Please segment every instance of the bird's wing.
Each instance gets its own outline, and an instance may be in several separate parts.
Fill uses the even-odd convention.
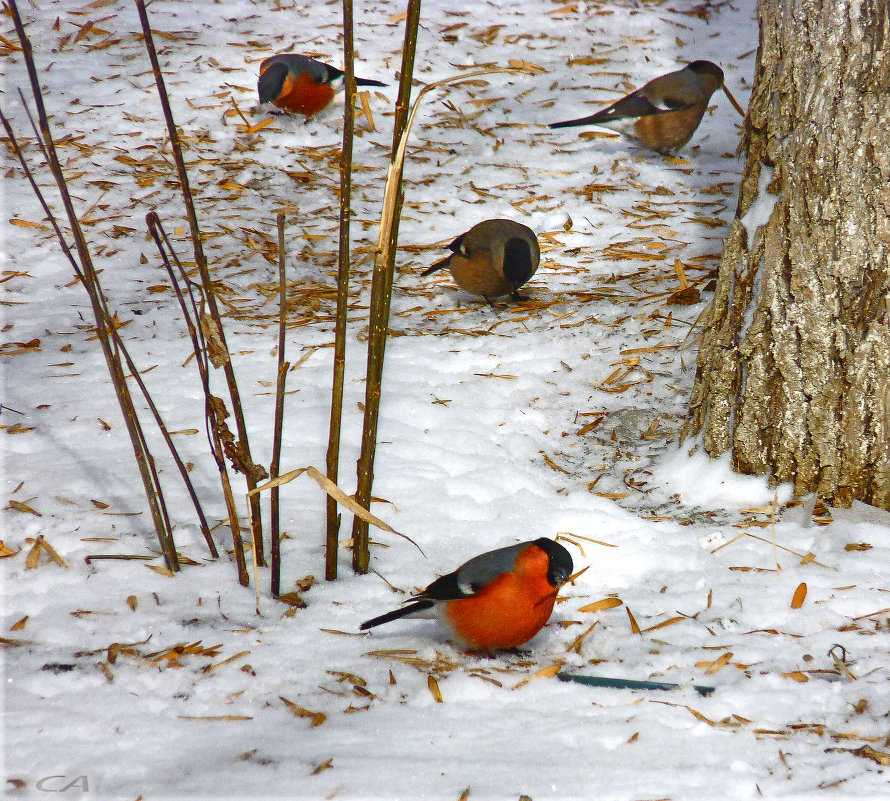
[[[521,543],[485,553],[471,559],[455,571],[434,581],[417,597],[432,600],[454,600],[469,597],[476,594],[485,586],[505,573],[511,572],[514,568],[516,557],[521,550],[528,547],[529,543]]]
[[[640,89],[623,98],[608,108],[594,115],[598,121],[606,121],[630,118],[637,118],[666,112],[673,109],[667,107],[655,99],[648,96]]]
[[[285,65],[294,74],[307,73],[316,83],[326,83],[337,77],[337,70],[329,65],[303,54],[289,53],[276,56],[266,61],[276,61]]]
[[[702,101],[702,89],[698,77],[687,69],[683,69],[656,78],[634,93],[642,98],[660,112],[666,112],[682,110]]]

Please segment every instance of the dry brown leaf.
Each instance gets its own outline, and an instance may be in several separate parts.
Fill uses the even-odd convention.
[[[562,666],[560,663],[555,663],[539,670],[535,673],[524,678],[512,688],[514,690],[519,689],[535,679],[540,678],[549,678],[554,676],[558,673]]]
[[[544,68],[540,66],[522,59],[509,59],[508,64],[511,68],[525,70],[535,73],[540,72],[547,72]]]
[[[299,592],[293,591],[295,592],[286,593],[279,595],[277,600],[296,608],[305,608],[306,604],[303,600]]]
[[[289,710],[299,717],[306,718],[311,718],[311,727],[315,727],[323,724],[326,720],[326,714],[319,712],[314,712],[298,705],[282,696],[279,696],[280,700],[286,705]]]
[[[877,750],[867,744],[860,748],[849,752],[854,755],[871,760],[883,766],[890,766],[890,753]]]
[[[632,633],[637,634],[642,634],[641,630],[633,614],[630,609],[626,606],[626,611],[628,616],[631,627]]]
[[[679,280],[681,289],[687,289],[690,285],[685,273],[684,265],[678,257],[675,261],[674,268]]]
[[[31,514],[39,517],[43,515],[38,512],[25,503],[14,500],[9,500],[9,507],[18,511]]]
[[[793,671],[780,674],[784,677],[789,678],[797,682],[802,683],[809,681],[809,676],[799,671]]]
[[[572,652],[580,653],[580,648],[585,638],[599,625],[599,621],[595,621],[592,625],[575,639],[566,650],[568,654]]]
[[[7,558],[15,555],[20,552],[9,548],[0,539],[0,558]]]
[[[665,301],[667,305],[694,305],[700,301],[700,292],[695,286],[687,286],[671,294]]]
[[[806,583],[801,583],[795,591],[791,603],[791,609],[800,609],[804,603],[807,593],[807,587]]]
[[[22,630],[26,626],[29,616],[26,615],[11,626],[10,631],[18,631]]]
[[[428,682],[428,687],[436,703],[443,703],[443,698],[436,678],[432,675],[428,675],[427,684]]]
[[[41,547],[40,538],[38,538],[31,548],[26,558],[25,568],[30,570],[36,567],[39,558]]]
[[[606,597],[590,604],[584,606],[578,609],[579,612],[596,612],[614,608],[622,605],[623,603],[618,597]]]
[[[209,673],[225,665],[250,654],[250,651],[242,651],[220,662],[205,666],[202,668],[202,672]]]
[[[333,767],[333,757],[331,757],[321,763],[315,767],[311,773],[311,775],[316,775],[320,773],[325,770],[329,769]]]
[[[716,722],[708,718],[693,708],[688,706],[684,707],[697,719],[711,726],[717,726]]]
[[[667,627],[686,619],[683,615],[675,616],[645,629],[643,633],[646,633]]]
[[[733,655],[733,652],[726,652],[709,664],[709,665],[705,671],[705,675],[712,675],[723,669],[730,661]]]

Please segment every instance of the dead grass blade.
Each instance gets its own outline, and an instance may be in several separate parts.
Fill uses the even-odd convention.
[[[399,532],[361,506],[341,489],[313,466],[306,466],[286,473],[255,488],[247,493],[248,498],[268,489],[286,484],[306,473],[316,481],[324,491],[355,514],[368,523],[380,529],[409,541],[426,557],[424,550],[412,539],[406,535]]]

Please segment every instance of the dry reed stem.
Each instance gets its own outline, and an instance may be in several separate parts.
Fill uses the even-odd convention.
[[[270,465],[270,477],[275,478],[279,472],[282,439],[286,376],[290,365],[285,359],[286,290],[285,267],[285,215],[280,211],[277,216],[279,283],[279,310],[278,361],[272,459]],[[278,487],[272,489],[270,504],[270,533],[271,593],[276,599],[280,593],[280,520]]]
[[[155,242],[179,304],[191,341],[205,402],[204,414],[206,435],[217,467],[227,511],[228,521],[233,540],[233,546],[239,583],[243,586],[249,585],[244,549],[236,507],[226,464],[223,431],[228,432],[224,422],[225,410],[222,402],[213,397],[210,386],[210,369],[207,343],[199,309],[193,288],[203,293],[203,289],[191,281],[177,255],[156,212],[150,212],[145,216],[149,232]],[[188,304],[179,279],[171,264],[171,259],[175,263],[188,294]]]
[[[78,276],[87,292],[96,322],[97,334],[128,432],[142,480],[155,530],[163,554],[170,570],[179,570],[175,544],[160,482],[124,375],[117,348],[109,331],[114,329],[113,319],[109,313],[87,243],[69,192],[50,128],[30,41],[25,31],[15,0],[11,0],[9,7],[21,46],[38,115],[40,133],[34,127],[65,207],[80,262]],[[70,255],[66,245],[62,248]]]
[[[353,0],[343,0],[344,69],[346,97],[344,108],[344,122],[340,169],[340,199],[337,290],[332,387],[328,447],[326,457],[327,478],[335,484],[338,480],[345,366],[347,314],[349,305],[350,241],[353,145],[355,121],[355,99],[357,90],[354,72],[353,19]],[[336,580],[338,569],[338,549],[341,518],[335,500],[330,496],[326,497],[325,576],[327,580]]]
[[[198,516],[202,534],[213,558],[218,558],[218,552],[210,534],[210,529],[187,469],[145,384],[117,328],[113,323],[103,295],[100,299],[108,323],[107,330],[114,341],[116,349],[122,354],[132,377],[136,382],[171,454]],[[85,285],[85,279],[66,241],[56,218],[49,206],[26,161],[9,122],[0,111],[0,118],[26,177],[31,185],[55,233],[64,253],[78,276]],[[42,139],[37,135],[39,146],[45,157],[47,156]],[[30,111],[26,108],[30,120]]]
[[[399,173],[394,198],[394,209],[390,222],[389,237],[391,244],[388,259],[382,260],[378,251],[372,274],[366,375],[365,404],[360,454],[356,469],[357,475],[356,501],[365,508],[370,508],[383,368],[395,263],[394,247],[397,240],[403,194],[401,190],[401,175]],[[421,0],[408,0],[401,68],[390,158],[393,160],[406,127],[412,84],[413,70],[420,16]],[[352,565],[355,572],[361,574],[368,573],[370,559],[368,527],[361,517],[354,517],[352,529]]]
[[[364,507],[370,506],[383,364],[388,325],[390,304],[404,161],[408,140],[413,122],[423,97],[433,89],[493,73],[515,73],[532,74],[536,71],[529,67],[520,66],[475,70],[428,84],[420,90],[406,119],[403,131],[396,130],[397,142],[388,171],[376,251],[372,289],[365,405],[361,454],[357,465],[358,483],[355,499]],[[366,573],[369,565],[367,526],[362,524],[361,517],[353,523],[353,569],[359,573]]]
[[[238,458],[233,460],[233,467],[244,475],[249,490],[255,488],[257,480],[265,476],[265,471],[253,462],[250,452],[246,426],[236,378],[229,354],[211,277],[203,247],[188,176],[177,130],[153,38],[144,0],[135,0],[144,38],[167,128],[171,149],[179,180],[187,217],[197,265],[204,289],[205,300],[210,316],[215,324],[222,358],[221,362],[228,387],[239,440],[237,450]],[[261,517],[259,501],[257,497],[251,501],[250,515],[254,537],[254,548],[258,561],[264,566]]]

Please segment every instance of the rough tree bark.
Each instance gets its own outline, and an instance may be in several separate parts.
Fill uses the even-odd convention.
[[[833,505],[847,506],[854,498],[890,510],[890,179],[890,18],[887,0],[760,0],[758,11],[761,30],[753,94],[745,123],[743,146],[747,154],[736,217],[724,246],[715,296],[705,325],[684,436],[701,434],[704,448],[714,457],[730,450],[736,471],[770,476],[772,483],[793,482],[798,495],[814,491]]]

